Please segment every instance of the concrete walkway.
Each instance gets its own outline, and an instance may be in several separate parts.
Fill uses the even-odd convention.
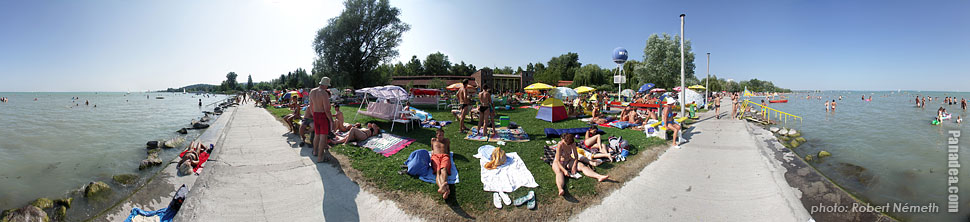
[[[376,196],[361,189],[337,168],[327,163],[315,164],[309,156],[311,149],[297,147],[298,137],[287,133],[287,129],[264,109],[254,107],[251,103],[236,107],[224,129],[224,139],[217,147],[202,173],[191,188],[186,201],[175,221],[412,221],[417,219],[406,214],[391,201],[381,200]]]
[[[671,148],[656,161],[643,169],[639,175],[608,196],[598,205],[589,208],[572,218],[577,221],[623,220],[640,221],[808,221],[810,216],[799,200],[800,193],[789,185],[784,178],[785,169],[773,157],[773,152],[758,144],[750,132],[746,122],[727,118],[730,114],[730,100],[726,99],[722,101],[721,119],[715,119],[713,111],[700,114],[700,121],[684,134],[690,141],[683,144],[681,149]]]

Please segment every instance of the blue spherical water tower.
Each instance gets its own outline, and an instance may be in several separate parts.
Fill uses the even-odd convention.
[[[618,47],[614,49],[612,58],[615,63],[622,65],[628,58],[628,54],[627,50],[621,47]]]
[[[622,67],[623,63],[625,63],[628,58],[628,54],[627,50],[621,47],[616,47],[613,51],[612,57],[614,62],[618,65],[618,73],[614,77],[614,83],[618,85],[618,91],[617,98],[620,99],[620,95],[622,90],[622,84],[626,83],[626,78],[622,74]]]

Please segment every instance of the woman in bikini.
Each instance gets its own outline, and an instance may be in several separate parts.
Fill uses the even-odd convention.
[[[601,135],[598,134],[598,128],[595,126],[591,126],[584,134],[584,144],[588,149],[592,151],[591,159],[600,158],[606,158],[612,161],[612,156],[609,155],[609,151],[607,147],[601,142]]]
[[[577,169],[587,176],[596,179],[600,182],[608,179],[609,175],[601,175],[585,165],[579,163],[579,158],[574,141],[574,135],[568,133],[561,136],[562,140],[557,144],[555,156],[551,166],[555,175],[555,179],[558,190],[558,195],[562,196],[565,194],[564,185],[566,178],[577,173]]]
[[[367,123],[367,129],[360,129],[360,124],[358,123],[348,131],[347,135],[343,137],[338,137],[332,142],[335,144],[346,144],[350,142],[357,142],[362,141],[370,137],[378,135],[380,132],[380,128],[376,124],[372,123]]]

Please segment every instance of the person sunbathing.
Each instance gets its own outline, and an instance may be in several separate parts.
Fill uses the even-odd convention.
[[[358,122],[354,127],[350,128],[346,135],[342,137],[338,135],[333,142],[335,144],[347,144],[350,142],[358,142],[379,134],[380,133],[380,129],[376,124],[372,123],[367,123],[367,129],[360,129],[360,125]]]
[[[283,118],[284,121],[292,133],[298,133],[298,129],[294,122],[296,119],[302,117],[301,112],[301,108],[299,104],[298,105],[298,100],[294,97],[293,96],[291,100],[292,102],[289,106],[290,109],[293,110],[293,113],[285,115]]]
[[[446,200],[450,193],[450,189],[448,186],[447,178],[451,170],[450,144],[450,140],[444,136],[444,131],[441,129],[436,129],[436,136],[431,139],[432,147],[433,149],[431,157],[431,161],[433,173],[436,175],[436,184],[439,188],[438,193],[442,194],[442,198]]]
[[[606,158],[612,162],[613,160],[608,147],[601,142],[601,135],[597,133],[599,129],[595,126],[591,126],[585,133],[584,145],[591,151],[590,159],[601,158]],[[598,165],[598,163],[590,162],[590,164],[594,166]]]
[[[182,171],[188,171],[197,167],[200,163],[200,156],[203,152],[207,152],[205,146],[201,143],[192,141],[187,148],[186,152],[179,158],[181,158],[176,167]],[[188,174],[188,172],[183,172],[183,174]],[[187,169],[189,170],[182,170]]]
[[[350,130],[351,126],[351,124],[345,123],[343,114],[339,107],[340,107],[340,105],[336,103],[333,104],[333,110],[334,124],[334,129],[339,132],[345,132]]]
[[[600,182],[608,179],[609,175],[600,175],[584,164],[580,164],[579,158],[580,158],[577,152],[573,134],[567,133],[561,136],[562,140],[556,145],[556,153],[551,166],[555,176],[555,180],[558,190],[558,195],[562,196],[565,192],[564,185],[566,177],[571,177],[579,171],[583,172],[584,175],[596,179]]]

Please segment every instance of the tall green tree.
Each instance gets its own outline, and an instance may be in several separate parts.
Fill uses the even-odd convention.
[[[467,64],[463,61],[459,62],[461,63],[456,63],[451,66],[450,71],[452,75],[463,76],[469,76],[478,70],[476,68],[473,64]]]
[[[657,88],[672,88],[680,85],[680,71],[681,65],[679,36],[673,36],[663,33],[662,35],[652,34],[648,39],[644,51],[643,67],[635,70],[634,75],[640,83],[655,83]],[[685,79],[692,79],[696,82],[694,75],[695,64],[694,63],[694,54],[691,49],[691,43],[688,39],[684,45],[686,54],[685,59],[686,63],[685,68]],[[685,80],[686,83],[691,80]]]
[[[611,75],[609,75],[610,70],[601,68],[595,64],[587,64],[576,70],[573,80],[573,86],[577,87],[580,86],[596,86],[604,84],[610,83],[613,81],[606,81],[608,80],[612,80]]]
[[[448,69],[451,67],[451,63],[448,59],[448,56],[441,53],[442,52],[437,52],[428,55],[425,60],[423,65],[424,69],[424,75],[429,75],[433,76],[442,75],[448,75],[449,73]]]
[[[536,64],[536,72],[535,77],[536,81],[556,86],[560,80],[572,80],[577,69],[582,66],[578,59],[578,54],[570,52],[556,57],[552,57],[549,61],[547,66],[541,66],[541,62]]]
[[[226,76],[227,80],[222,83],[221,87],[225,90],[236,90],[237,84],[238,84],[236,79],[238,75],[234,72],[229,72]]]
[[[418,59],[416,55],[413,55],[410,61],[405,65],[407,73],[405,74],[408,76],[412,76],[421,75],[424,73],[424,69],[420,59]]]
[[[373,75],[373,71],[381,62],[385,62],[398,55],[396,48],[400,43],[402,34],[410,29],[410,26],[399,19],[400,10],[390,5],[388,0],[347,0],[344,4],[345,8],[338,17],[329,19],[327,26],[320,29],[317,34],[313,43],[314,49],[320,60],[319,64],[315,62],[315,71],[317,65],[324,66],[319,69],[323,75],[348,77],[353,75],[353,78],[345,78],[349,84],[356,88],[371,86],[378,82],[379,76]]]
[[[246,88],[248,90],[253,90],[253,86],[254,87],[251,75],[248,75],[248,78]]]

